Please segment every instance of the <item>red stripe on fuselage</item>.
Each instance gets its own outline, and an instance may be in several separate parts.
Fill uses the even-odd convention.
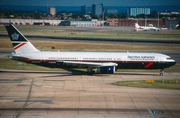
[[[148,68],[152,66],[154,63],[155,62],[150,62],[143,68]]]
[[[42,63],[40,62],[57,62],[57,60],[21,60],[28,63],[35,63],[33,62],[37,63],[36,62]]]
[[[14,50],[16,50],[26,44],[24,41],[23,43],[21,43],[15,47],[14,46]]]
[[[111,62],[115,63],[130,64],[145,64],[145,66],[149,66],[153,65],[154,63],[155,62],[151,62],[141,61],[143,62],[137,61],[128,61],[126,62],[122,61],[110,60],[104,61],[106,60],[80,60],[82,61],[76,60],[61,60],[63,63],[63,61],[67,61],[82,62],[94,62],[94,63],[96,62],[99,63],[97,62],[104,63],[108,62],[106,63]],[[28,63],[35,62],[59,62],[59,60],[47,60],[49,59],[42,60],[44,59],[40,60],[34,60],[28,59],[30,60],[23,60],[23,61]],[[151,65],[149,65],[150,63]]]

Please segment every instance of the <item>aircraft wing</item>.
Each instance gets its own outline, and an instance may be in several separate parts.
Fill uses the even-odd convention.
[[[117,66],[118,64],[110,62],[101,62],[103,63],[99,62],[84,62],[70,61],[64,61],[62,62],[68,65],[78,65],[84,67],[99,67],[112,66]]]

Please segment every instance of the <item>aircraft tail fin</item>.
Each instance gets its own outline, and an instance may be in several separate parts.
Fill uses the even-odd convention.
[[[14,25],[10,24],[5,24],[6,29],[11,40],[11,42],[14,48],[15,53],[17,54],[24,53],[34,52],[38,51],[40,51],[36,49],[28,40]]]
[[[135,27],[138,28],[140,27],[137,22],[136,24],[135,22]]]

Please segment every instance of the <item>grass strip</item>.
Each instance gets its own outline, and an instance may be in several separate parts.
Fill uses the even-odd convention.
[[[128,81],[120,81],[113,83],[113,85],[122,86],[132,87],[147,88],[151,88],[166,89],[171,89],[180,90],[180,80],[173,79],[171,80],[154,80],[154,82],[146,82],[146,80],[142,80]]]
[[[35,65],[26,63],[13,60],[10,59],[6,57],[7,58],[0,58],[0,69],[6,69],[21,70],[26,70],[41,71],[64,71],[63,69],[57,68],[51,68],[40,66]]]
[[[58,51],[56,50],[65,51],[120,51],[118,52],[122,51],[139,52],[179,52],[180,50],[180,46],[178,45],[171,45],[157,44],[159,45],[153,44],[135,43],[115,43],[111,42],[107,43],[99,42],[88,42],[70,41],[46,40],[30,40],[30,41],[37,49],[42,50],[51,50]],[[0,38],[0,50],[12,50],[13,48],[9,38]],[[52,49],[53,46],[56,49]]]
[[[109,39],[107,38],[114,39],[134,39],[159,40],[180,40],[180,31],[171,31],[171,30],[155,32],[155,31],[137,32],[133,31],[133,27],[131,30],[119,30],[121,29],[114,30],[106,28],[100,30],[98,29],[97,28],[95,32],[86,31],[88,32],[83,32],[79,30],[75,27],[67,27],[53,26],[55,27],[49,26],[42,26],[44,27],[36,26],[23,26],[16,25],[16,26],[24,35],[43,36],[58,36],[69,37],[73,37],[92,38],[100,38]],[[7,34],[5,27],[0,27],[0,33],[3,34]],[[84,29],[86,28],[81,28]]]

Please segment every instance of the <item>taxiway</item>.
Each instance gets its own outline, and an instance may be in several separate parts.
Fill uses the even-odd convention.
[[[89,117],[98,118],[118,117],[139,118],[151,118],[150,112],[156,117],[171,118],[180,117],[180,90],[156,89],[144,88],[124,87],[110,84],[117,81],[136,80],[159,79],[159,80],[168,79],[180,79],[180,73],[165,73],[164,76],[158,76],[158,73],[122,72],[111,75],[97,75],[93,76],[83,75],[73,75],[68,72],[45,72],[13,71],[4,71],[4,70],[0,72],[0,117],[15,117],[19,115],[21,117],[28,117],[47,118],[51,117],[66,118],[80,118],[84,117],[89,118]]]

